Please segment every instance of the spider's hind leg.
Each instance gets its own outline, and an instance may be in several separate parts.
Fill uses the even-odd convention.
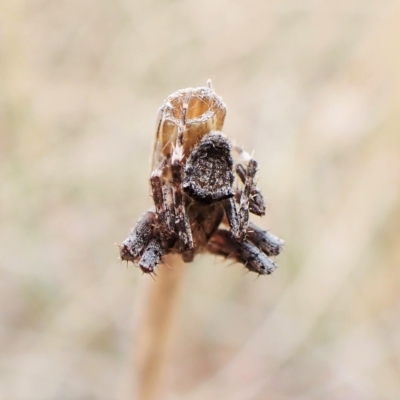
[[[249,228],[247,232],[247,239],[264,252],[268,256],[276,256],[280,254],[283,248],[284,244],[283,240],[275,236],[269,232],[263,230],[253,223],[251,221],[249,224]]]
[[[263,275],[272,273],[277,267],[277,266],[272,260],[268,258],[264,252],[260,250],[257,246],[248,240],[240,242],[231,236],[230,232],[226,230],[218,229],[207,244],[207,249],[210,253],[223,256],[227,258],[231,258],[245,265],[245,267],[249,270]]]

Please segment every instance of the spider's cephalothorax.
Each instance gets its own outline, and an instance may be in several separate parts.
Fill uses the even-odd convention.
[[[162,261],[162,256],[171,253],[180,253],[186,262],[192,261],[196,253],[205,251],[233,259],[245,265],[249,270],[262,274],[269,274],[275,270],[276,264],[267,257],[278,255],[282,249],[283,241],[249,222],[249,213],[261,216],[265,214],[264,200],[254,181],[258,163],[247,153],[237,146],[233,146],[221,131],[226,113],[226,107],[222,100],[213,90],[210,83],[205,87],[180,90],[167,98],[160,110],[153,156],[153,169],[150,179],[154,207],[145,213],[120,247],[120,258],[137,263],[144,273],[153,273],[155,268]],[[243,189],[235,189],[233,185],[235,176],[235,172]],[[238,156],[239,160],[234,163],[233,152]]]

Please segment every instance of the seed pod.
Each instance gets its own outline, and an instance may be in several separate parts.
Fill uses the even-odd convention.
[[[221,132],[226,114],[226,106],[221,97],[216,94],[212,88],[210,81],[207,87],[191,88],[182,89],[168,96],[159,110],[152,164],[152,169],[158,167],[164,158],[169,160],[172,154],[174,146],[177,140],[179,130],[182,129],[183,133],[183,140],[182,140],[184,156],[185,161],[190,154],[194,146],[200,141],[202,137],[214,130]]]

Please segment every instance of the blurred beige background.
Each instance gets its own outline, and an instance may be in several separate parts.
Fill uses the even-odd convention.
[[[168,366],[169,383],[164,399],[304,400],[313,399],[400,399],[400,3],[396,0],[288,0],[212,1],[2,0],[0,10],[0,399],[23,400],[118,399],[125,390],[133,348],[132,335],[136,328],[135,311],[143,282],[151,279],[136,268],[119,264],[117,246],[151,202],[148,192],[149,161],[157,110],[166,96],[180,88],[204,85],[208,77],[229,107],[224,132],[254,152],[260,165],[259,184],[268,202],[267,216],[256,222],[286,240],[285,252],[277,259],[280,268],[271,276],[257,278],[255,274],[246,274],[244,268],[204,254],[188,267],[172,359]]]

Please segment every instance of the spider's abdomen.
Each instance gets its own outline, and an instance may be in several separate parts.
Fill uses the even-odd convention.
[[[234,176],[232,170],[233,166],[233,162],[231,154],[231,147],[226,137],[219,132],[212,132],[204,136],[191,153],[186,163],[182,187],[186,194],[195,200],[202,203],[209,204],[233,197],[234,193],[232,187]]]

